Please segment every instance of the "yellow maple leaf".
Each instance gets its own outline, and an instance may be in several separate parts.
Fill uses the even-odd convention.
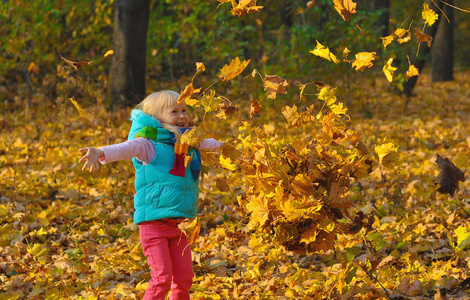
[[[312,50],[308,51],[311,53],[315,55],[326,59],[335,63],[339,63],[340,60],[332,53],[330,52],[329,48],[324,46],[317,41],[317,43],[316,47]]]
[[[81,116],[85,115],[85,111],[83,109],[73,97],[72,98],[68,98],[72,103],[78,111],[79,112],[79,116]]]
[[[373,66],[372,60],[375,60],[376,56],[376,52],[360,52],[355,55],[356,60],[353,62],[352,67],[356,67],[356,71],[361,70],[359,71],[363,71],[366,67],[369,68]]]
[[[333,114],[338,115],[345,115],[347,112],[348,108],[343,106],[343,103],[339,102],[341,103],[331,105],[330,108]]]
[[[334,0],[334,7],[336,10],[342,17],[345,21],[349,21],[351,15],[357,13],[356,8],[357,4],[350,0]]]
[[[225,157],[222,155],[220,155],[219,162],[222,167],[228,170],[232,171],[236,170],[237,166],[236,165],[232,163],[232,161],[230,157]]]
[[[113,50],[109,50],[105,52],[107,53],[104,54],[104,57],[106,57],[115,53],[114,52]]]
[[[262,237],[251,237],[248,244],[249,248],[251,248],[253,252],[260,252],[264,250],[267,247],[268,243],[267,243],[264,241],[263,241]]]
[[[389,58],[389,59],[383,68],[383,71],[388,81],[391,82],[393,81],[393,74],[397,68],[396,67],[392,67],[393,59],[394,58]]]
[[[411,34],[409,30],[402,28],[398,28],[394,31],[394,35],[397,36],[397,40],[400,44],[403,43],[409,42],[411,39]]]
[[[438,18],[438,14],[431,9],[427,3],[423,3],[423,7],[422,16],[425,21],[425,24],[427,24],[430,26],[432,26]]]
[[[204,63],[200,62],[196,62],[196,71],[202,70],[200,71],[205,71],[206,68],[205,67]]]
[[[336,89],[338,88],[331,88],[327,86],[324,86],[320,91],[319,96],[318,94],[318,99],[325,101],[326,105],[329,106],[335,103],[337,99],[335,93],[336,95]]]
[[[406,81],[408,81],[408,79],[414,76],[418,76],[419,75],[419,71],[418,70],[414,65],[410,65],[409,68],[406,73]]]
[[[279,94],[287,94],[286,87],[288,85],[287,81],[283,78],[279,76],[275,75],[266,75],[264,81],[264,88],[267,92],[267,97],[271,99],[276,99],[276,95]]]
[[[237,4],[235,0],[231,0],[232,5],[232,9],[231,11],[232,15],[240,17],[246,15],[250,13],[259,11],[259,10],[263,9],[263,6],[257,6],[256,4],[257,0],[240,0]],[[224,0],[223,0],[223,2],[229,2]]]
[[[221,72],[218,76],[221,80],[226,81],[230,80],[235,77],[239,75],[246,67],[251,60],[245,60],[241,63],[239,57],[237,56],[236,58],[231,61],[229,65],[224,65],[224,67],[219,71]]]
[[[180,139],[181,144],[185,144],[185,142],[189,146],[193,147],[199,144],[204,138],[203,132],[201,131],[200,127],[195,127],[190,130],[186,130],[183,134]]]
[[[393,143],[389,142],[376,146],[375,147],[375,151],[377,154],[379,158],[379,162],[386,167],[391,167],[395,164],[398,159],[398,146],[395,146]]]
[[[270,211],[267,197],[262,193],[255,197],[246,206],[247,213],[251,213],[251,217],[250,221],[248,225],[249,228],[254,228],[257,226],[264,226],[269,219]]]
[[[389,44],[391,44],[394,38],[394,36],[392,35],[391,35],[384,37],[379,37],[382,39],[382,43],[385,49]]]

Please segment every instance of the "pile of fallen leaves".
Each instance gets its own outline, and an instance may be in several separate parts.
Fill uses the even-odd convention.
[[[436,161],[439,156],[450,161],[461,173],[466,173],[469,161],[470,135],[468,122],[470,113],[469,73],[458,73],[454,82],[432,83],[426,74],[421,75],[415,97],[409,99],[385,92],[387,82],[376,79],[352,90],[358,94],[349,106],[350,127],[361,132],[363,146],[388,145],[397,151],[392,164],[377,156],[374,171],[369,175],[349,179],[348,198],[361,213],[374,216],[370,225],[354,234],[338,232],[330,250],[297,254],[282,246],[277,236],[266,231],[256,232],[257,223],[250,222],[252,215],[242,204],[246,191],[228,185],[224,180],[229,172],[218,166],[207,173],[201,183],[198,219],[201,229],[192,246],[195,276],[192,294],[195,299],[271,299],[309,298],[314,299],[408,299],[465,299],[470,291],[470,246],[470,188],[456,170],[457,188],[451,193],[440,193],[435,182],[443,172]],[[28,100],[2,104],[0,151],[0,294],[3,299],[55,299],[142,298],[150,276],[139,242],[138,227],[132,223],[133,203],[133,169],[130,162],[119,162],[105,166],[97,173],[81,172],[79,147],[104,145],[124,141],[129,127],[128,112],[110,113],[100,111],[79,116],[74,106],[66,99],[47,105],[38,96]],[[292,147],[278,148],[281,157],[292,164],[293,170],[284,170],[296,179],[297,163],[308,163],[295,155],[309,155],[289,137],[295,134],[289,121],[271,121],[261,110],[258,118],[264,118],[263,130],[254,130],[275,150],[275,142],[269,137],[285,135]],[[248,125],[241,125],[239,138],[232,135],[232,125],[223,130],[224,120],[206,117],[204,127],[218,139],[247,138]],[[308,188],[300,176],[288,186],[296,193]],[[219,161],[220,165],[230,167],[232,163]],[[230,153],[223,153],[222,158],[229,159]],[[245,114],[248,122],[251,108]],[[338,217],[335,222],[348,222]],[[364,101],[359,95],[369,95]]]

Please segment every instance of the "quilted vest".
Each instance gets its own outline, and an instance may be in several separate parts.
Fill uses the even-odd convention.
[[[172,144],[159,143],[151,140],[155,148],[156,154],[154,159],[147,166],[135,158],[133,158],[133,163],[136,171],[134,184],[135,184],[136,193],[134,197],[134,221],[137,225],[142,222],[167,218],[191,218],[195,216],[197,212],[196,206],[199,193],[199,180],[194,180],[189,165],[185,170],[185,177],[171,175],[169,172],[172,168],[174,163],[174,148]],[[135,135],[144,127],[162,127],[159,121],[140,110],[133,110],[131,114],[132,125],[130,130],[128,139],[134,139]]]

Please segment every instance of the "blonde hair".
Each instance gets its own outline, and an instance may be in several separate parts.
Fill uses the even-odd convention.
[[[141,110],[145,113],[154,117],[160,122],[164,111],[169,108],[176,106],[180,94],[174,91],[170,90],[160,90],[162,91],[155,92],[147,96],[143,101],[136,105],[135,109]],[[177,127],[162,123],[162,126],[175,134],[177,140],[179,141],[181,135]]]

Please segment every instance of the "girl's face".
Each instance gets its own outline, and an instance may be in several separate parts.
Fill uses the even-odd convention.
[[[182,103],[183,104],[178,104],[172,107],[168,108],[164,110],[160,121],[166,124],[178,127],[184,128],[188,127],[189,123],[189,117],[186,111],[186,105]]]

